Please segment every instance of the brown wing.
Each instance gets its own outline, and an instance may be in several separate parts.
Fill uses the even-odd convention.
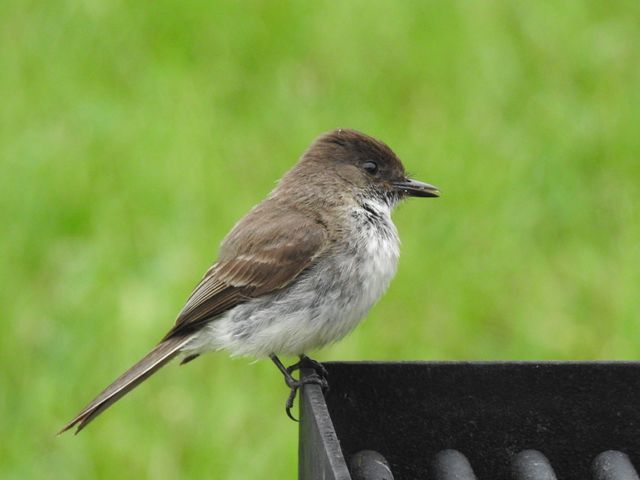
[[[280,289],[288,285],[304,270],[309,267],[326,248],[327,232],[322,224],[294,210],[275,206],[265,202],[257,207],[238,223],[223,242],[218,260],[207,272],[188,299],[175,324],[165,339],[200,328],[205,323],[237,305],[251,298]]]

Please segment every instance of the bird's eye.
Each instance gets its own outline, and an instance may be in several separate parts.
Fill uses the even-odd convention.
[[[366,161],[362,166],[365,171],[370,174],[373,175],[377,174],[378,170],[378,165],[374,162],[370,161]]]

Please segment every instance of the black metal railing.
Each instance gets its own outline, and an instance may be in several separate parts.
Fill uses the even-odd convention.
[[[305,386],[301,401],[300,452],[299,479],[356,480],[417,479],[450,480],[640,480],[634,466],[640,459],[640,363],[611,362],[477,363],[466,362],[438,363],[413,362],[409,363],[328,363],[330,390],[324,394],[318,386]]]

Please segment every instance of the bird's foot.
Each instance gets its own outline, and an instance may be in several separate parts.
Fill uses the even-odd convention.
[[[329,376],[327,369],[319,362],[303,354],[299,356],[299,361],[292,365],[287,367],[287,371],[291,374],[296,370],[307,369],[311,369],[315,371],[321,377],[325,378]]]
[[[313,384],[321,386],[322,390],[327,390],[329,386],[325,377],[328,373],[322,364],[303,355],[300,355],[300,361],[289,367],[285,367],[276,355],[272,354],[270,358],[283,375],[286,385],[291,389],[285,405],[285,409],[288,417],[294,421],[298,421],[291,413],[298,390],[304,385]],[[303,368],[310,368],[315,372],[302,378],[297,379],[292,376],[292,372]]]
[[[291,377],[293,376],[285,377],[285,382],[290,389],[290,393],[285,404],[285,410],[288,417],[297,423],[299,420],[292,415],[291,410],[293,408],[295,399],[298,391],[303,385],[319,385],[323,390],[328,389],[328,383],[326,379],[316,373],[311,373],[313,374],[304,377],[298,380]]]

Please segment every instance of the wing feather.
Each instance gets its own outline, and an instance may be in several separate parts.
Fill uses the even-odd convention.
[[[286,287],[303,271],[311,266],[327,247],[328,237],[326,229],[322,223],[297,211],[273,208],[266,202],[257,207],[235,226],[223,243],[218,261],[208,270],[187,301],[174,326],[164,339],[198,329],[204,324],[237,305],[250,299]]]

